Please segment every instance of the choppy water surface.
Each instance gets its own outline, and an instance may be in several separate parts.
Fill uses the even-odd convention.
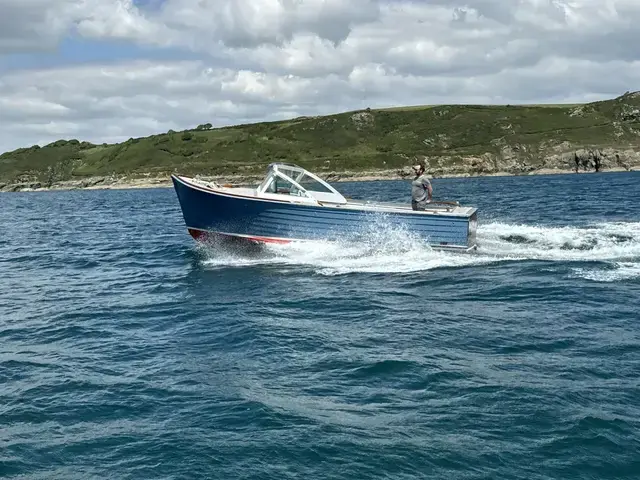
[[[33,478],[489,478],[639,478],[640,467],[640,173],[563,176],[434,180],[435,196],[479,206],[479,252],[474,255],[435,252],[403,233],[377,224],[367,244],[306,244],[270,247],[262,253],[197,248],[186,232],[173,190],[85,191],[0,194],[0,477]],[[342,193],[358,197],[408,201],[409,186],[405,181],[337,184]]]

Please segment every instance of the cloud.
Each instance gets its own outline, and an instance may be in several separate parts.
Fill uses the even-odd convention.
[[[351,0],[347,2],[340,0],[167,0],[159,15],[169,26],[182,34],[180,38],[192,39],[206,45],[208,41],[218,41],[227,46],[243,48],[266,44],[282,45],[298,34],[314,34],[337,45],[348,37],[354,25],[375,21],[379,14],[379,3],[373,0]]]
[[[135,40],[141,43],[149,43],[161,46],[168,46],[172,41],[172,32],[167,26],[160,22],[147,18],[139,8],[130,0],[86,0],[85,2],[76,4],[71,15],[77,33],[86,38]]]
[[[49,0],[0,0],[0,53],[17,53],[45,49],[57,41],[70,27],[70,21],[63,16],[58,16],[57,12],[65,10],[71,3],[66,0],[61,0],[53,2]]]
[[[32,51],[54,51],[65,35],[76,34],[86,38],[112,39],[125,39],[158,45],[167,45],[170,40],[167,36],[170,32],[163,24],[146,18],[132,0],[0,0],[0,54],[22,53]]]
[[[0,53],[53,51],[62,39],[88,39],[95,42],[145,47],[148,57],[106,60],[38,69],[5,71],[0,77],[0,150],[71,137],[99,142],[125,139],[209,122],[218,125],[400,104],[557,102],[589,100],[617,95],[637,87],[640,76],[640,51],[636,48],[640,3],[635,0],[449,0],[418,1],[396,0],[175,0],[140,2],[129,0],[0,0]]]
[[[119,140],[161,132],[171,129],[180,130],[208,121],[217,125],[227,125],[239,122],[282,118],[282,110],[297,116],[297,110],[327,113],[341,107],[322,97],[331,89],[330,85],[340,85],[340,80],[320,79],[315,81],[298,77],[285,77],[253,71],[238,71],[208,66],[201,62],[167,62],[159,63],[142,61],[111,65],[64,68],[39,72],[22,72],[5,75],[0,82],[0,144],[14,147],[36,143],[47,143],[60,137],[75,138],[97,142]]]

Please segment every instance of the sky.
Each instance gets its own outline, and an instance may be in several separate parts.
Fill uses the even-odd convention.
[[[640,88],[640,0],[0,0],[0,152],[65,138],[108,143],[210,123],[215,126],[290,118],[302,115],[321,115],[370,107],[454,103],[494,104],[583,102],[611,98]]]

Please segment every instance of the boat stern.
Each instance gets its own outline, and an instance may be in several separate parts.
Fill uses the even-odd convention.
[[[467,243],[469,250],[477,250],[477,228],[478,224],[477,215],[477,209],[475,209],[469,218],[468,230]]]

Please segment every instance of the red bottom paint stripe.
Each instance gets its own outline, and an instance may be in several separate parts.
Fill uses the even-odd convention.
[[[216,232],[211,232],[190,228],[189,227],[188,231],[193,238],[197,240],[204,240],[208,237],[212,237],[219,236],[246,240],[256,242],[264,243],[287,244],[292,241],[288,239],[283,239],[277,238],[256,236],[242,235],[238,235]]]
[[[223,237],[260,243],[284,244],[288,244],[295,240],[292,239],[285,239],[279,238],[244,235],[239,235],[217,232],[206,231],[192,228],[188,228],[188,231],[195,240],[205,240],[212,237]],[[447,245],[445,241],[438,245],[434,244],[430,245],[435,249],[441,249],[452,250],[462,252],[469,252],[477,250],[477,244],[470,247],[464,246],[459,246],[455,245],[451,246]]]

